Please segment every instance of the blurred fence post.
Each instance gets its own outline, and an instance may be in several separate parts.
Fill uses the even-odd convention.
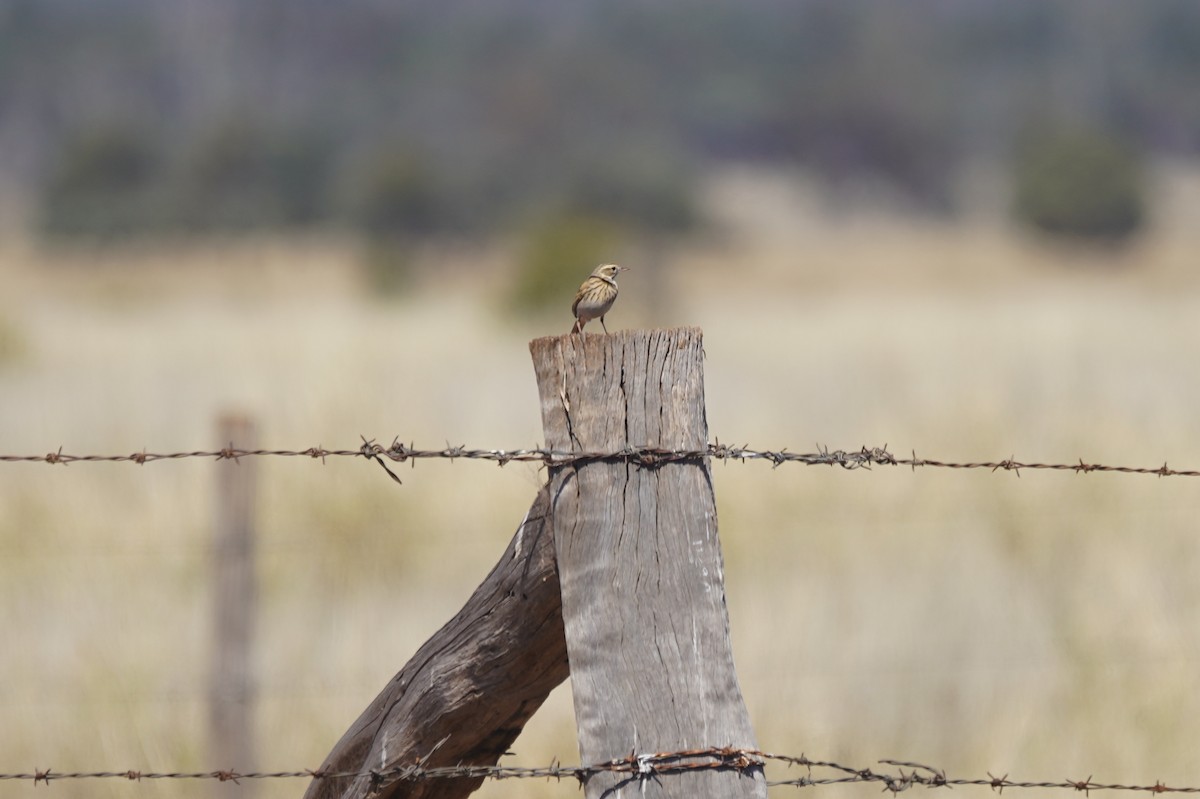
[[[255,561],[255,516],[257,472],[256,458],[230,459],[217,461],[212,576],[214,603],[212,654],[209,700],[209,750],[211,761],[220,768],[246,772],[256,767],[256,751],[253,720],[255,688],[252,662],[257,600]],[[225,413],[218,420],[219,445],[245,449],[256,449],[256,430],[252,420],[241,414]],[[220,784],[213,790],[222,797],[248,797],[252,792],[253,780],[238,785]]]

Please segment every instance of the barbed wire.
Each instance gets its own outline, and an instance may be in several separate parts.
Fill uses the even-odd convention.
[[[886,759],[877,762],[893,769],[859,768],[834,762],[731,747],[718,747],[659,753],[636,754],[586,766],[564,766],[555,762],[543,767],[467,765],[428,767],[422,761],[385,770],[351,771],[326,771],[306,769],[270,772],[241,772],[230,770],[195,772],[150,772],[137,770],[82,772],[56,772],[48,768],[26,773],[0,773],[0,781],[32,781],[35,785],[56,780],[123,779],[139,783],[150,780],[212,780],[238,783],[245,780],[306,778],[324,780],[369,779],[373,791],[396,782],[447,779],[521,779],[574,780],[583,785],[590,777],[604,773],[626,774],[637,780],[703,770],[718,770],[751,773],[762,771],[769,762],[807,769],[805,776],[766,782],[768,787],[790,786],[799,788],[854,783],[876,783],[895,795],[917,785],[931,788],[965,786],[986,787],[1000,793],[1005,789],[1058,789],[1078,792],[1115,791],[1162,793],[1200,793],[1200,786],[1169,786],[1157,779],[1153,784],[1110,783],[1094,781],[1091,775],[1082,780],[1070,779],[1039,781],[1016,780],[987,773],[986,778],[950,778],[944,770],[915,762]],[[822,773],[833,772],[835,776],[814,775],[814,768]]]
[[[793,463],[815,466],[839,466],[846,469],[869,469],[874,466],[892,466],[965,470],[1014,471],[1019,477],[1021,470],[1045,470],[1081,473],[1100,472],[1151,475],[1162,477],[1200,477],[1200,470],[1170,468],[1165,462],[1159,467],[1139,467],[1084,462],[1028,462],[1010,457],[1002,460],[959,462],[920,457],[913,451],[910,457],[896,457],[886,447],[862,447],[857,450],[831,450],[822,446],[814,453],[796,453],[785,450],[758,450],[747,446],[729,446],[716,441],[701,449],[671,449],[643,446],[611,451],[568,451],[545,448],[489,449],[447,445],[440,449],[421,449],[396,439],[387,448],[366,437],[357,449],[329,449],[319,446],[298,450],[274,449],[242,449],[231,445],[220,449],[165,453],[137,452],[126,455],[75,455],[58,451],[37,455],[0,454],[0,462],[35,462],[66,465],[83,462],[127,462],[141,464],[165,460],[191,459],[238,460],[244,457],[306,457],[323,461],[331,457],[351,457],[375,460],[399,483],[399,479],[383,461],[414,464],[421,459],[471,459],[495,462],[501,467],[514,462],[531,462],[553,467],[600,462],[624,462],[652,468],[669,463],[687,462],[710,458],[724,462],[762,460],[777,466]]]

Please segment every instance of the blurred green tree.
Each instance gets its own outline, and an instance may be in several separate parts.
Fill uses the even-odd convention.
[[[84,132],[65,143],[59,153],[41,198],[39,225],[44,233],[56,236],[92,236],[106,238],[126,236],[144,227],[147,219],[156,213],[152,196],[159,159],[148,139],[129,128],[101,126]]]
[[[447,226],[446,208],[435,175],[422,159],[409,149],[397,148],[372,160],[351,192],[353,196],[350,211],[352,223],[375,239],[392,239],[435,234]]]
[[[27,338],[12,320],[4,316],[0,316],[0,369],[21,359],[27,354],[28,348]]]
[[[326,219],[330,213],[327,191],[332,149],[321,137],[298,130],[275,132],[237,118],[218,127],[200,140],[189,155],[185,170],[181,214],[191,226],[203,229],[230,230],[303,226]]]
[[[693,227],[698,222],[693,173],[685,167],[672,164],[664,152],[657,157],[635,158],[613,157],[604,163],[582,167],[567,181],[565,206],[574,213],[608,220],[617,225],[630,227],[645,233],[682,233]]]
[[[1126,238],[1140,229],[1146,218],[1145,177],[1141,160],[1128,144],[1095,128],[1032,134],[1019,149],[1014,168],[1014,213],[1018,219],[1045,233],[1086,239],[1117,240]]]
[[[385,295],[399,293],[407,284],[412,263],[411,248],[416,241],[443,232],[451,225],[450,208],[436,175],[412,148],[395,146],[369,160],[349,189],[348,213],[351,225],[367,236],[366,268],[372,290]]]

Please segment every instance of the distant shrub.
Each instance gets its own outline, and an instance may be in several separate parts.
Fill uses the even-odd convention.
[[[39,220],[42,231],[50,235],[111,237],[127,235],[145,226],[147,218],[156,214],[153,192],[159,158],[148,139],[131,130],[119,128],[99,128],[85,132],[62,146],[43,191]]]
[[[13,322],[0,315],[0,368],[19,360],[27,353],[27,342],[25,337]]]
[[[1014,212],[1018,219],[1046,233],[1089,239],[1124,239],[1139,230],[1145,220],[1145,181],[1141,161],[1131,149],[1116,139],[1098,131],[1077,131],[1068,133],[1052,133],[1031,137],[1019,151],[1014,172]]]
[[[180,216],[189,227],[200,229],[234,230],[267,227],[292,227],[315,223],[329,214],[326,189],[332,150],[320,138],[297,131],[273,132],[239,120],[218,127],[199,140],[185,160]]]
[[[614,155],[609,162],[580,169],[566,187],[568,207],[577,213],[609,219],[618,224],[648,232],[683,232],[693,227],[698,220],[693,177],[689,171],[669,163],[666,159],[623,158]]]
[[[327,187],[332,150],[321,138],[300,131],[272,132],[239,120],[216,127],[189,147],[161,150],[150,143],[149,134],[122,128],[100,128],[65,143],[45,189],[42,201],[41,228],[51,235],[118,237],[164,230],[243,230],[302,226],[318,222],[330,215]]]
[[[412,274],[412,255],[405,242],[395,239],[374,238],[367,240],[363,260],[368,286],[372,293],[383,296],[394,296],[402,294],[409,287]]]
[[[445,205],[434,173],[415,154],[399,151],[385,154],[369,163],[357,185],[350,190],[354,197],[350,204],[350,215],[353,224],[374,238],[404,238],[431,234],[446,226]]]
[[[597,265],[612,258],[612,250],[620,240],[619,229],[612,222],[598,217],[571,213],[549,215],[532,226],[525,235],[520,267],[510,300],[518,309],[543,310],[553,303],[560,303],[565,317],[570,301],[583,278]]]
[[[342,216],[366,237],[365,266],[371,289],[379,294],[392,295],[400,293],[408,286],[412,266],[411,247],[419,240],[441,233],[451,226],[447,201],[435,172],[412,152],[402,147],[396,147],[360,165],[347,180]]]

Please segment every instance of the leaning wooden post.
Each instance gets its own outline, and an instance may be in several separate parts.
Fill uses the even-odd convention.
[[[552,518],[581,760],[585,765],[638,754],[728,747],[754,749],[756,745],[733,665],[709,458],[640,466],[616,457],[551,468]],[[531,342],[547,447],[572,452],[617,452],[632,446],[703,452],[707,446],[701,332],[696,328],[550,337]],[[763,797],[767,794],[761,768],[681,771],[635,784],[639,797]],[[587,780],[585,792],[589,799],[616,796],[614,790],[639,778],[603,771]],[[712,759],[683,757],[681,764]]]
[[[405,768],[496,764],[549,693],[568,676],[558,583],[549,520],[550,494],[543,486],[499,561],[455,616],[426,642],[341,737],[318,771],[324,775],[347,774],[352,776],[313,779],[303,799],[464,799],[483,783],[481,776],[450,779],[406,779],[401,774]]]

